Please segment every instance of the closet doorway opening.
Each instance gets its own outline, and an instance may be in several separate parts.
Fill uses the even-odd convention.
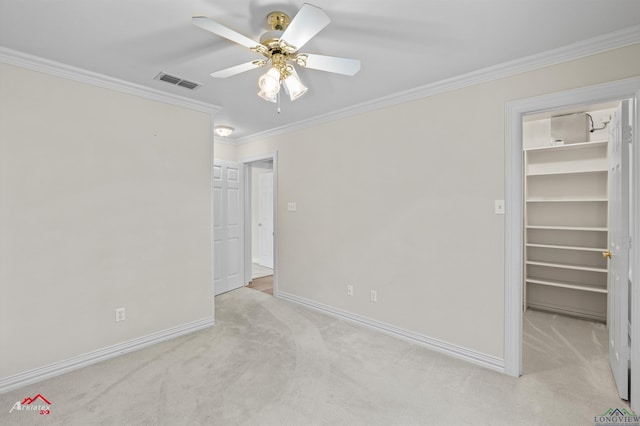
[[[277,295],[275,250],[276,220],[275,198],[276,192],[276,164],[275,155],[269,155],[264,157],[245,160],[245,236],[245,271],[248,278],[247,287],[272,295]]]
[[[611,257],[608,261],[608,271],[617,270],[617,283],[624,282],[628,284],[628,292],[620,291],[618,285],[607,284],[606,324],[608,336],[608,354],[611,373],[615,378],[617,390],[622,396],[624,378],[628,378],[628,396],[632,410],[640,411],[640,391],[634,391],[640,388],[640,343],[640,327],[634,325],[640,324],[640,292],[633,289],[633,271],[640,271],[640,250],[634,249],[631,243],[640,241],[640,231],[636,222],[640,208],[640,149],[632,148],[640,146],[640,132],[636,131],[640,124],[638,105],[640,98],[640,76],[507,103],[505,109],[505,205],[505,275],[504,370],[506,374],[517,377],[523,374],[523,350],[526,344],[523,340],[523,311],[525,282],[525,183],[526,175],[523,158],[523,129],[524,119],[531,115],[550,113],[549,117],[562,111],[577,112],[576,106],[591,106],[617,102],[627,106],[626,114],[627,126],[621,126],[626,144],[628,162],[609,162],[609,165],[628,164],[630,171],[627,191],[622,188],[625,179],[614,179],[622,183],[612,193],[611,182],[612,168],[608,173],[607,208],[608,238],[615,234],[619,237],[621,232],[613,233],[611,205],[618,205],[617,214],[622,214],[625,210],[618,201],[627,201],[629,244],[619,241],[608,247]],[[544,226],[543,219],[557,217],[570,217],[570,211],[557,211],[552,214],[535,211],[533,217],[540,221],[538,226]],[[619,246],[628,256],[628,267],[625,272],[614,259],[626,256],[615,256]],[[625,158],[620,144],[616,143],[616,158]],[[577,357],[581,356],[580,348],[574,345],[572,352]],[[577,228],[598,228],[588,224]],[[612,140],[608,140],[607,146],[612,146]],[[601,123],[595,122],[595,127],[600,127]],[[554,333],[561,340],[562,334]]]
[[[523,375],[545,374],[551,370],[555,376],[565,375],[579,392],[601,395],[602,401],[616,396],[628,400],[628,392],[629,252],[624,240],[629,237],[629,177],[630,163],[628,135],[622,136],[623,130],[629,127],[629,99],[524,115],[522,121],[524,201],[523,290]],[[576,371],[590,371],[590,374],[575,374]],[[598,381],[591,380],[594,375],[602,379]]]

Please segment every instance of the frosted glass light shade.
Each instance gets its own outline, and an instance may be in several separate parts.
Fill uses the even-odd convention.
[[[258,92],[258,96],[259,96],[265,100],[269,101],[270,102],[277,102],[277,93],[267,93],[261,90],[262,91]]]
[[[285,79],[283,83],[288,94],[289,94],[291,101],[295,100],[303,95],[308,89],[301,81],[295,70],[296,69],[292,69],[290,75]]]
[[[268,95],[274,95],[278,93],[280,89],[280,72],[274,67],[273,67],[259,78],[258,83],[261,91]]]

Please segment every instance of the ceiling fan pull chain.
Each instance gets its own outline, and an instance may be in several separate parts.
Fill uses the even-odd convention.
[[[277,98],[277,112],[279,115],[281,111],[280,102],[280,92],[279,92],[276,94]]]

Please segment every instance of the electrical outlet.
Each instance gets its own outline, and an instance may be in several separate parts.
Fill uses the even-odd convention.
[[[347,295],[349,296],[353,296],[354,292],[354,290],[353,285],[347,285]]]
[[[371,290],[370,293],[370,300],[373,302],[377,302],[377,291],[375,290]]]
[[[115,311],[115,321],[117,322],[124,321],[126,318],[125,312],[125,308],[123,307],[121,308],[117,308]]]

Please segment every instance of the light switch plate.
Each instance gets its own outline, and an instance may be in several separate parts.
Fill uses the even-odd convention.
[[[505,201],[503,200],[495,200],[495,214],[498,215],[504,215],[505,213]]]
[[[295,202],[288,202],[287,210],[291,212],[293,212],[297,211],[297,203]]]

